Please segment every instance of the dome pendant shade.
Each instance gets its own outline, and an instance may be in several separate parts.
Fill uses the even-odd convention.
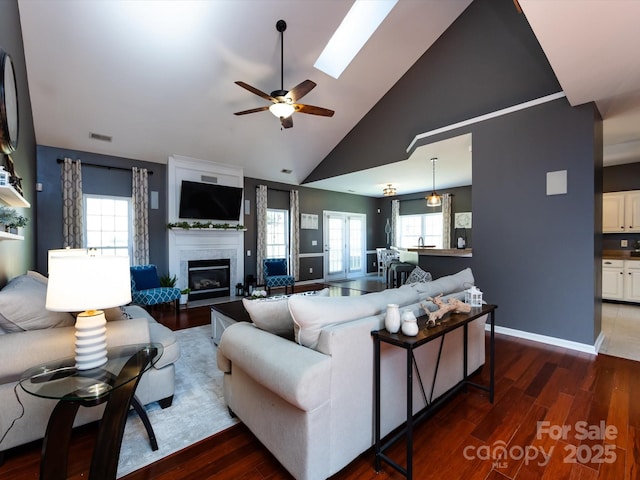
[[[435,186],[435,164],[438,158],[432,158],[431,160],[433,168],[433,174],[432,193],[427,197],[425,197],[427,206],[430,207],[437,207],[442,205],[442,201],[441,196],[436,193]]]

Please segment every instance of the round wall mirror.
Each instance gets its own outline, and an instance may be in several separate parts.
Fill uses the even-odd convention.
[[[1,74],[0,81],[0,151],[8,155],[16,150],[18,141],[18,107],[17,88],[13,64],[10,56],[4,51],[0,49],[0,70]]]

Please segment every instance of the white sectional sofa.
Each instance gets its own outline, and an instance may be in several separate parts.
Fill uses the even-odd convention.
[[[222,335],[218,351],[218,366],[224,373],[224,395],[228,406],[297,480],[325,479],[339,471],[374,443],[374,356],[371,332],[384,327],[384,314],[387,303],[397,303],[418,315],[424,313],[419,302],[441,293],[461,298],[474,281],[470,268],[459,273],[430,282],[422,282],[355,297],[292,296],[287,301],[294,324],[296,341],[292,341],[259,328],[254,323],[240,322],[228,327]],[[406,413],[406,358],[404,350],[383,344],[381,351],[381,432],[383,436],[404,422]],[[434,388],[434,399],[451,389],[463,379],[462,328],[447,335]],[[487,317],[483,316],[469,324],[468,351],[468,372],[474,372],[485,362],[485,324]],[[418,349],[416,355],[422,380],[429,399],[438,342],[431,342]],[[415,385],[413,404],[416,412],[425,407],[420,389]]]
[[[26,393],[19,387],[18,382],[22,373],[33,366],[64,357],[73,356],[75,339],[74,317],[67,313],[45,311],[46,278],[35,272],[29,272],[10,281],[0,292],[0,457],[4,451],[16,446],[43,438],[49,417],[57,401],[38,398]],[[175,383],[175,371],[174,364],[180,356],[179,346],[172,331],[154,320],[143,308],[136,306],[125,306],[106,310],[108,347],[131,344],[155,342],[163,344],[163,354],[159,361],[141,377],[136,394],[142,405],[157,401],[164,407],[171,406]],[[103,406],[79,409],[74,425],[78,426],[100,419],[104,410]]]

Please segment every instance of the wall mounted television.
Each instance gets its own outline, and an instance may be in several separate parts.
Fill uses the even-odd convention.
[[[207,183],[195,182],[183,180],[181,186],[179,210],[179,217],[183,219],[220,220],[229,221],[239,221],[243,191],[240,187],[227,186]]]

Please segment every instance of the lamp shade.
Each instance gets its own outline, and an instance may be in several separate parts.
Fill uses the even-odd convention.
[[[129,260],[128,256],[103,256],[91,254],[85,249],[66,249],[64,250],[50,250],[48,258],[48,271],[49,275],[46,299],[46,309],[53,311],[61,311],[70,312],[101,309],[125,305],[131,301]]]

